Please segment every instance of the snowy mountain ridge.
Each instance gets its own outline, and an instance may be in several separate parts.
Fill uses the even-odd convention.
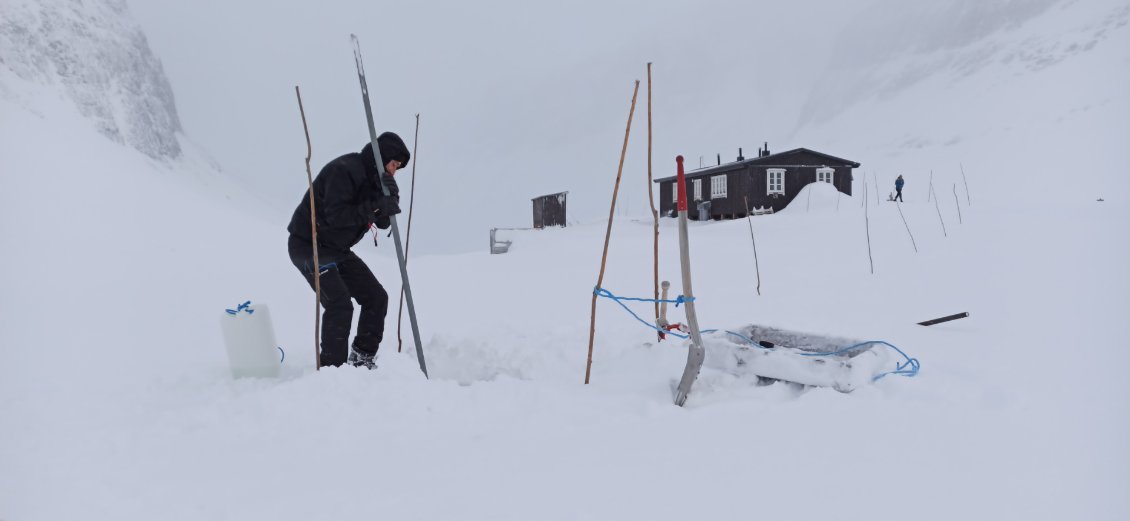
[[[880,2],[860,15],[840,37],[832,56],[828,76],[842,81],[819,82],[801,110],[798,125],[816,123],[835,117],[852,106],[873,99],[888,100],[935,76],[944,76],[955,84],[990,67],[997,76],[1027,77],[1039,82],[1037,72],[1103,45],[1118,45],[1126,37],[1117,31],[1130,23],[1130,3],[1118,1],[1083,2],[1076,0],[1029,0],[1018,2],[988,2],[973,0],[960,0],[946,3]]]
[[[151,51],[141,28],[131,17],[125,0],[87,0],[80,2],[61,0],[4,0],[0,5],[0,96],[18,101],[27,108],[35,110],[42,86],[52,86],[74,102],[80,112],[91,121],[101,134],[114,141],[132,147],[154,159],[179,158],[182,152],[178,137],[181,127],[174,100],[173,91],[158,59]]]

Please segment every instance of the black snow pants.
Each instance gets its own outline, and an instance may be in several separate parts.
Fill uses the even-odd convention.
[[[383,337],[388,301],[388,294],[365,263],[352,250],[341,253],[328,251],[323,246],[319,250],[319,261],[321,265],[321,302],[323,307],[321,339],[321,366],[339,366],[346,362],[353,311],[351,299],[356,301],[361,307],[357,333],[352,344],[354,350],[367,354],[375,354]],[[314,289],[315,283],[311,241],[292,236],[288,239],[288,250],[291,261]]]

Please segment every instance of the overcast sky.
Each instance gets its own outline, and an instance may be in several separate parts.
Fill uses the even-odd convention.
[[[304,140],[293,86],[301,86],[313,143],[315,171],[330,158],[359,149],[368,139],[349,37],[358,33],[364,54],[378,131],[395,130],[411,145],[416,113],[420,118],[413,251],[444,252],[482,249],[490,226],[531,226],[530,197],[569,190],[570,219],[586,221],[606,217],[635,79],[642,80],[620,198],[622,209],[635,215],[646,214],[647,62],[654,62],[654,177],[674,174],[674,155],[684,154],[690,163],[733,160],[741,146],[748,157],[766,140],[774,150],[821,144],[794,140],[800,112],[836,46],[873,1],[774,0],[762,2],[442,2],[288,1],[254,2],[148,0],[130,2],[171,82],[185,131],[230,174],[242,178],[278,208],[280,230],[305,189]]]

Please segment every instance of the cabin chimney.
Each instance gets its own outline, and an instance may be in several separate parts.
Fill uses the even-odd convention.
[[[739,153],[737,159],[737,161],[743,161],[744,159],[742,152],[742,148],[740,146],[739,149]]]
[[[718,153],[717,156],[717,164],[719,165],[721,164],[720,153]]]
[[[769,150],[767,142],[764,142],[764,146],[762,152],[763,156],[761,157],[770,155],[770,150]]]

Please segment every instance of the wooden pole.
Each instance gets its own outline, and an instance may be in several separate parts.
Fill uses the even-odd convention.
[[[611,231],[615,213],[617,197],[630,133],[631,124],[638,93],[639,81],[636,79],[628,118],[622,150],[613,191],[600,268],[596,288],[602,287],[603,277],[605,272]],[[595,319],[597,295],[594,289],[591,304],[591,312],[590,329],[585,376],[585,385],[590,383],[593,348],[595,335]]]
[[[867,239],[868,252],[871,274],[874,275],[874,267],[872,251],[870,239],[869,226],[869,209],[867,205],[868,194],[865,186],[864,191],[865,226]],[[864,181],[866,185],[866,175]]]
[[[943,231],[944,236],[948,238],[948,233],[947,233],[942,215],[940,211],[940,205],[937,197],[935,194],[934,200],[936,207],[937,212]],[[933,192],[932,183],[931,185],[931,192]]]
[[[957,208],[957,212],[959,217],[959,224],[963,224],[963,221],[960,209],[960,205],[958,195],[956,191],[956,182],[953,185],[953,192],[955,199],[955,204]]]
[[[307,144],[307,153],[305,161],[308,178],[308,189],[311,219],[313,262],[313,269],[315,282],[316,304],[314,341],[315,353],[316,371],[320,371],[320,319],[321,315],[320,302],[320,266],[318,249],[315,200],[311,169],[312,147],[299,88],[296,84],[295,89]]]
[[[930,202],[933,195],[933,186],[932,182],[933,176],[933,172],[931,169],[928,187],[928,197],[927,202]]]
[[[877,207],[881,205],[877,178],[877,174],[872,173],[872,179],[874,183],[875,187],[876,199],[876,205]]]
[[[757,279],[757,293],[760,297],[760,287],[761,283],[759,271],[758,254],[757,255],[756,242],[754,236],[754,230],[753,230],[751,217],[748,211],[748,197],[744,196],[743,197],[747,211],[747,221],[749,225],[755,260],[755,268]]]
[[[650,61],[647,65],[648,89],[648,156],[647,160],[648,168],[648,197],[654,225],[653,240],[653,296],[658,301],[659,289],[659,277],[658,273],[659,263],[659,215],[654,201],[652,159],[652,77],[651,72],[652,64]],[[655,302],[656,321],[658,325],[660,315],[659,302]],[[662,341],[664,337],[663,333],[657,332],[658,340]]]
[[[419,124],[419,115],[417,112],[416,117],[416,124],[412,155],[412,169],[411,176],[410,199],[405,244],[405,264],[408,260],[408,251],[410,244],[410,238],[414,201],[415,172],[418,161],[417,149]],[[398,352],[402,352],[402,338],[401,331],[404,297],[404,291],[402,286],[400,294],[398,313],[398,326],[397,330],[398,346]]]
[[[912,242],[912,245],[916,253],[918,252],[915,241],[912,234],[908,224],[903,213],[901,209],[901,201],[895,201],[899,212],[902,219]]]
[[[963,164],[959,163],[961,170],[963,178],[965,189],[967,193],[967,204],[971,207],[971,198],[968,185],[967,179],[964,171]]]

